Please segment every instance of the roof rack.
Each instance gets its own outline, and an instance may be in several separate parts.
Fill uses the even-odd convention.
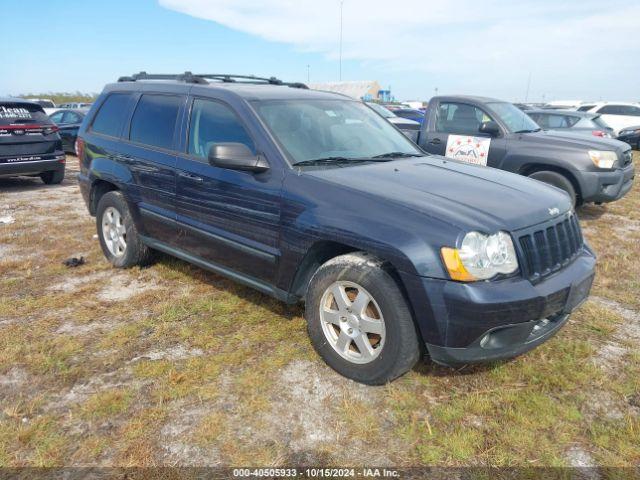
[[[143,80],[174,80],[197,84],[209,84],[209,80],[214,80],[226,83],[265,84],[286,86],[296,88],[308,89],[307,84],[296,82],[285,82],[275,77],[259,77],[251,75],[219,74],[196,74],[188,71],[181,74],[149,74],[145,72],[141,72],[130,76],[119,77],[118,82],[133,82]]]

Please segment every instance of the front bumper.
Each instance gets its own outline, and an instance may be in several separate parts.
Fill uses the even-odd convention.
[[[0,177],[5,177],[27,175],[36,175],[44,172],[61,170],[65,169],[65,154],[61,151],[53,154],[39,155],[25,155],[18,157],[0,157]]]
[[[568,266],[535,285],[520,276],[497,281],[466,283],[420,277],[420,281],[428,306],[419,310],[409,291],[412,304],[427,349],[433,361],[447,365],[489,361],[514,357],[529,350],[542,343],[556,333],[568,319],[570,313],[588,297],[594,275],[595,256],[586,245],[579,255]]]
[[[635,172],[633,162],[622,168],[607,172],[582,172],[580,181],[581,187],[582,198],[584,202],[592,202],[603,203],[615,201],[623,197],[632,188]]]

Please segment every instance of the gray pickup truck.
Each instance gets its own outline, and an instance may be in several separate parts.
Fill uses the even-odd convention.
[[[431,99],[417,142],[420,147],[427,152],[478,165],[492,167],[516,173],[545,182],[563,190],[572,198],[574,205],[591,202],[598,203],[615,201],[621,198],[631,189],[635,173],[630,146],[620,141],[601,138],[590,139],[577,134],[542,131],[534,121],[511,103],[490,98],[470,96],[439,96]]]

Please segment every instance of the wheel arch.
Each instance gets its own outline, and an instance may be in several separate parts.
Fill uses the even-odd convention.
[[[99,201],[102,196],[108,192],[120,190],[118,186],[113,183],[104,180],[98,179],[93,182],[91,186],[90,194],[89,209],[91,215],[95,215],[97,210],[97,206]]]
[[[535,163],[523,165],[518,173],[527,177],[534,173],[545,171],[550,171],[562,175],[570,181],[576,193],[577,199],[577,204],[582,203],[582,192],[580,184],[574,174],[567,169],[555,165]]]

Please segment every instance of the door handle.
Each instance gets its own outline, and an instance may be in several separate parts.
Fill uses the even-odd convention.
[[[430,144],[437,145],[441,144],[441,139],[439,138],[434,138],[430,141],[429,142]]]
[[[202,177],[189,173],[185,172],[180,172],[179,175],[181,177],[197,183],[202,183],[203,181]]]

